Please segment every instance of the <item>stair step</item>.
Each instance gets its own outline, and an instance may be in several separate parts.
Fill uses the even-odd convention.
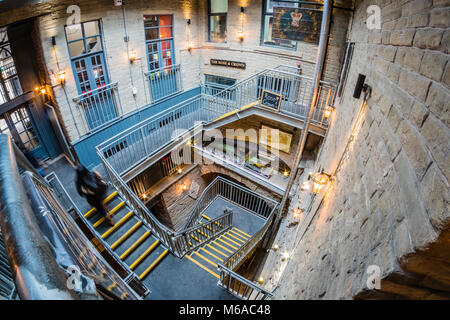
[[[215,260],[221,263],[222,261],[223,263],[224,259],[220,257],[219,257],[217,253],[213,253],[211,249],[208,250],[207,248],[203,247],[200,249],[201,254],[206,255],[208,257],[210,257]]]
[[[133,212],[131,211],[130,210],[127,214],[118,221],[116,222],[114,226],[113,226],[104,233],[102,235],[102,239],[106,239],[108,237],[115,231],[121,227],[119,226],[121,226],[133,216]]]
[[[128,238],[137,230],[139,229],[143,222],[139,221],[135,224],[125,233],[111,245],[111,248],[114,250]]]
[[[229,243],[224,239],[223,240],[223,236],[222,236],[218,238],[217,237],[217,242],[221,242],[219,243],[226,245],[230,248],[235,249],[233,250],[238,250],[238,247],[235,246]]]
[[[133,270],[152,252],[159,244],[160,243],[159,240],[156,240],[149,246],[147,250],[142,253],[130,266],[130,269]]]
[[[142,280],[158,265],[164,258],[168,253],[168,250],[166,249],[146,270],[138,277]]]
[[[125,252],[120,255],[120,259],[123,260],[139,246],[149,235],[150,237],[150,231],[147,230],[143,235],[128,248]]]
[[[125,203],[126,202],[122,201],[110,211],[108,212],[107,216],[111,217],[122,208],[125,204]],[[105,217],[102,217],[93,224],[94,228],[96,228],[100,225],[105,221]]]
[[[195,259],[188,255],[185,257],[194,263],[198,266],[214,276],[219,279],[220,279],[220,276],[215,272],[210,269]]]
[[[107,197],[103,200],[103,204],[105,204],[107,203],[117,196],[118,194],[117,190],[116,190],[113,192]],[[92,208],[87,212],[84,215],[85,218],[90,218],[88,217],[97,211],[95,207],[93,208]]]
[[[203,260],[210,264],[216,268],[219,266],[214,262],[209,259],[203,255],[196,251],[197,252],[194,252],[191,256],[192,258],[194,254],[199,257]]]
[[[236,227],[233,227],[232,229],[242,234],[248,238],[249,238],[253,237],[247,233],[245,233],[245,232],[241,230]]]
[[[222,256],[226,258],[230,257],[229,256],[229,254],[227,254],[217,248],[213,246],[209,243],[205,246],[207,246],[209,250],[210,249]]]
[[[241,238],[239,238],[229,231],[230,232],[225,233],[226,235],[232,239],[237,242],[242,246],[246,241]]]
[[[237,237],[239,237],[245,241],[248,241],[249,238],[243,235],[236,231],[232,228],[229,232]]]
[[[211,243],[212,243],[220,248],[224,250],[230,254],[233,254],[233,251],[225,247],[214,240],[215,241],[211,241]]]

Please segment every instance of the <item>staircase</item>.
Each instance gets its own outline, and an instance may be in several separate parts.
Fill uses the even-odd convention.
[[[121,261],[138,276],[140,280],[144,280],[158,265],[168,254],[169,252],[151,232],[144,224],[140,218],[127,206],[125,202],[116,190],[112,190],[108,196],[103,201],[107,210],[108,214],[115,222],[114,226],[110,226],[94,207],[84,214],[84,217],[93,228],[100,238],[104,240],[105,245],[108,245]]]
[[[235,227],[231,227],[230,229],[213,240],[201,246],[190,254],[186,255],[185,257],[192,262],[218,279],[221,279],[217,271],[218,265],[224,262],[245,244],[251,237],[251,235]],[[202,214],[199,224],[203,224],[212,219],[204,214]],[[193,241],[199,241],[194,237]]]

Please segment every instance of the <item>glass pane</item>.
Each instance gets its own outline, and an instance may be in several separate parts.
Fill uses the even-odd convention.
[[[296,3],[292,3],[280,2],[276,1],[266,0],[266,13],[273,13],[273,8],[276,7],[298,7],[298,4]]]
[[[228,0],[210,0],[210,13],[226,13],[228,9]]]
[[[6,134],[10,136],[11,136],[11,134],[8,126],[7,125],[6,120],[4,118],[0,118],[0,134]]]
[[[85,35],[85,37],[91,37],[89,36],[99,35],[100,33],[99,25],[99,21],[93,21],[84,23],[83,24]]]
[[[146,40],[153,40],[158,39],[158,28],[152,28],[150,29],[145,29],[145,36]]]
[[[76,24],[74,25],[66,26],[65,31],[66,29],[67,41],[70,41],[68,42],[75,40],[80,39],[83,37],[82,34],[81,24]]]
[[[165,15],[167,16],[159,16],[159,26],[170,26],[172,25],[171,16],[169,15]]]
[[[154,27],[158,26],[157,16],[144,16],[144,27],[146,28],[150,27]]]
[[[173,37],[172,36],[172,28],[170,27],[164,27],[160,28],[160,39],[169,38]]]
[[[85,53],[84,43],[83,40],[81,40],[69,44],[69,52],[71,57],[79,56],[80,55]]]
[[[86,39],[86,44],[88,52],[93,52],[102,50],[101,38],[99,37],[92,37],[94,38],[90,38]]]
[[[265,16],[264,23],[264,37],[263,41],[264,45],[271,45],[284,47],[289,48],[296,48],[296,44],[295,41],[276,39],[272,39],[273,16]]]
[[[210,16],[210,41],[219,42],[224,42],[226,38],[226,15],[218,15],[216,16]]]

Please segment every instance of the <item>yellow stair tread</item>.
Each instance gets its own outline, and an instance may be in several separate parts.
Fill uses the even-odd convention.
[[[140,280],[143,280],[157,265],[168,253],[168,250],[166,249],[149,267],[139,276]]]
[[[143,235],[130,246],[120,257],[121,260],[123,260],[140,245],[150,234],[150,231],[146,231]]]
[[[232,230],[235,230],[241,233],[249,238],[251,238],[251,234],[250,236],[249,234],[244,232],[244,231],[241,230],[236,227],[233,227]]]
[[[249,238],[232,229],[228,231],[232,233],[236,236],[239,237],[245,241],[247,241]]]
[[[200,258],[204,260],[210,264],[217,268],[218,266],[218,265],[209,259],[205,257],[199,253],[198,252],[194,252],[194,254],[195,254],[200,257]]]
[[[113,226],[104,233],[102,235],[102,239],[104,239],[108,237],[110,235],[117,229],[127,221],[133,214],[133,212],[131,211],[129,212],[117,222],[116,222],[114,226]]]
[[[112,216],[118,211],[126,204],[124,203],[126,202],[122,201],[107,214],[108,217],[110,217]],[[94,228],[96,228],[105,221],[105,217],[103,217],[101,218],[93,224]]]
[[[233,253],[233,251],[232,251],[216,242],[217,241],[212,241],[212,243],[213,243],[219,247],[230,253]]]
[[[105,204],[112,200],[118,194],[117,190],[113,192],[108,196],[108,197],[103,200],[103,204]],[[91,215],[96,211],[96,207],[92,208],[87,212],[84,215],[85,218],[87,218]]]
[[[240,238],[239,238],[231,233],[232,232],[227,232],[226,235],[231,237],[242,243],[241,245],[246,242],[246,241]]]
[[[159,244],[160,243],[159,240],[157,240],[152,244],[151,244],[147,250],[143,253],[130,265],[130,269],[133,270],[152,252]]]
[[[111,245],[111,247],[113,250],[118,246],[125,240],[133,233],[142,225],[142,224],[141,220],[134,225],[124,234]]]
[[[222,239],[223,238],[232,243],[238,246],[241,246],[241,244],[231,239],[225,235],[222,235]]]
[[[222,242],[232,248],[236,250],[238,250],[238,248],[230,244],[221,238],[218,238],[218,240]]]
[[[211,248],[212,249],[225,257],[228,257],[228,255],[222,252],[216,248],[212,246],[208,243],[207,246]]]
[[[221,258],[220,258],[211,252],[210,252],[203,247],[200,249],[206,252],[206,253],[218,260],[222,262],[225,261]]]
[[[210,269],[203,265],[199,262],[188,255],[186,255],[186,259],[187,258],[197,265],[201,268],[208,272],[217,278],[220,279],[220,276],[216,273],[211,270]]]

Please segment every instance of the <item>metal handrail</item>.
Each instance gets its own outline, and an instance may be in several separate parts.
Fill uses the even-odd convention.
[[[230,293],[241,299],[250,300],[265,300],[274,296],[272,293],[257,285],[251,281],[231,270],[223,265],[219,263],[218,266],[220,277],[218,285],[226,290]]]
[[[5,235],[5,245],[17,291],[21,299],[77,299],[75,293],[67,288],[66,281],[66,275],[60,267],[52,254],[52,250],[40,230],[30,204],[20,177],[12,146],[12,142],[9,136],[1,134],[0,139],[0,225],[2,234]]]
[[[106,84],[97,88],[90,90],[87,91],[71,99],[75,102],[79,102],[84,99],[97,94],[102,93],[102,92],[110,89],[114,89],[118,88],[118,82],[114,82],[112,83]]]

